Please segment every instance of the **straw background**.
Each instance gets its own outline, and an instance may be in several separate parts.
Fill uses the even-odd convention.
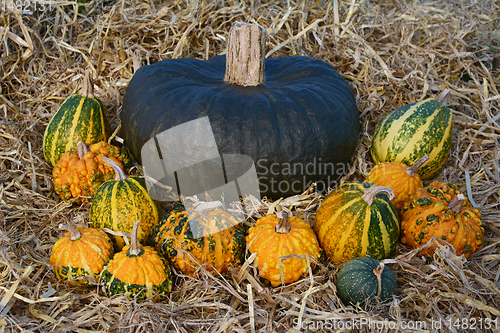
[[[281,332],[292,330],[296,324],[317,325],[321,320],[368,319],[375,325],[385,322],[425,321],[428,329],[399,331],[439,331],[430,328],[432,321],[442,320],[442,332],[471,332],[470,326],[448,325],[464,317],[470,325],[476,317],[478,332],[499,332],[500,325],[500,3],[495,0],[412,1],[408,0],[256,1],[217,0],[211,1],[158,1],[134,0],[100,1],[86,6],[87,14],[79,14],[74,1],[46,0],[48,7],[37,13],[20,14],[12,9],[12,0],[0,1],[0,332]],[[467,261],[443,245],[429,263],[401,244],[386,263],[397,273],[399,296],[390,306],[365,309],[344,306],[336,295],[335,280],[338,267],[323,261],[309,277],[289,286],[271,289],[255,281],[255,272],[246,266],[222,277],[203,274],[198,278],[178,277],[170,300],[166,302],[134,304],[123,297],[105,298],[97,285],[91,288],[72,288],[56,280],[49,266],[51,247],[63,233],[57,227],[59,223],[85,225],[90,204],[63,203],[53,191],[51,168],[44,160],[42,148],[43,133],[51,117],[65,98],[79,90],[85,70],[92,70],[95,94],[102,102],[114,130],[118,127],[122,98],[129,80],[140,66],[166,59],[184,57],[207,59],[224,52],[228,30],[237,21],[258,23],[268,30],[268,57],[303,55],[321,59],[332,64],[354,88],[360,112],[362,131],[350,173],[342,181],[361,181],[373,166],[369,151],[373,129],[382,117],[397,107],[431,97],[438,98],[445,89],[450,89],[447,104],[454,112],[452,150],[445,168],[437,179],[456,183],[480,209],[485,232],[483,249]],[[321,195],[311,194],[299,201],[289,201],[289,208],[312,223]],[[272,202],[255,203],[257,209],[249,224],[274,207]],[[354,331],[381,332],[379,328],[365,326]],[[496,318],[498,324],[489,328],[483,324]],[[325,328],[316,331],[332,332]]]

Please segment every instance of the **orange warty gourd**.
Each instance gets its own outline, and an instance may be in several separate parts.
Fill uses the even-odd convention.
[[[429,160],[428,155],[425,155],[409,168],[405,163],[393,162],[388,162],[376,164],[366,178],[364,182],[373,183],[380,186],[385,186],[391,188],[394,192],[395,196],[392,200],[398,211],[399,211],[407,196],[415,192],[424,186],[421,179],[417,172],[422,165]]]
[[[282,212],[283,216],[281,219],[274,214],[271,214],[259,219],[254,226],[249,229],[249,233],[246,238],[248,250],[251,254],[258,252],[253,265],[259,269],[260,277],[269,281],[273,287],[283,284],[293,283],[308,272],[308,266],[306,256],[310,256],[319,259],[322,252],[315,234],[308,223],[303,220],[293,216],[289,218],[285,212]],[[314,267],[314,260],[310,260],[311,267]]]
[[[162,255],[177,269],[190,276],[196,275],[199,271],[200,266],[204,266],[210,273],[225,273],[231,268],[238,266],[245,260],[245,228],[233,215],[226,210],[219,208],[198,211],[196,209],[187,211],[183,205],[178,204],[174,206],[172,210],[162,218],[153,231],[153,243],[158,252]]]
[[[123,168],[127,168],[131,166],[131,161],[127,152],[124,148],[121,149],[115,146],[109,145],[104,141],[93,144],[88,147],[82,142],[77,143],[77,151],[69,152],[64,153],[53,170],[53,181],[55,190],[63,200],[67,200],[81,196],[93,196],[102,183],[108,180],[112,180],[116,174],[112,168],[102,161],[102,157],[108,157],[117,163]],[[86,198],[80,198],[82,202]]]
[[[410,195],[401,208],[401,242],[415,249],[425,244],[433,237],[444,240],[451,244],[459,255],[463,254],[468,258],[474,253],[480,250],[483,244],[484,229],[481,225],[481,214],[478,209],[473,207],[467,199],[457,188],[455,184],[434,181],[427,186]],[[421,255],[429,256],[434,253],[435,245],[420,251]]]
[[[68,282],[71,286],[86,285],[90,285],[89,280],[93,279],[97,280],[105,264],[114,255],[113,244],[110,239],[102,230],[98,229],[78,227],[76,228],[66,224],[60,224],[59,228],[69,231],[53,245],[50,264],[57,279]]]

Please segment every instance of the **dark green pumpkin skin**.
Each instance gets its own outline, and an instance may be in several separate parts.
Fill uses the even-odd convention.
[[[320,60],[307,57],[294,57],[265,59],[265,83],[259,86],[247,87],[225,83],[225,54],[206,61],[186,58],[165,60],[139,69],[130,82],[124,97],[121,115],[122,132],[126,143],[137,161],[141,162],[141,148],[146,142],[159,133],[186,122],[208,116],[218,149],[220,154],[241,154],[250,156],[254,161],[259,180],[261,195],[276,198],[301,193],[314,181],[318,182],[317,190],[324,190],[345,171],[357,145],[359,129],[359,114],[352,89],[338,72],[329,64]],[[227,182],[238,178],[241,174],[227,174]],[[159,180],[171,186],[176,184],[174,179]],[[243,166],[234,170],[249,170]]]
[[[357,257],[342,265],[337,276],[337,291],[340,298],[344,304],[355,304],[359,303],[361,306],[374,301],[378,291],[378,281],[373,271],[381,261],[368,257]],[[395,272],[385,266],[382,275],[382,288],[380,301],[384,302],[392,300],[392,296],[397,294],[397,284]]]

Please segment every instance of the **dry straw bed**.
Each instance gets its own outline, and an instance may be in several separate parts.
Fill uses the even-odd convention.
[[[328,332],[354,323],[354,331],[380,332],[400,324],[401,331],[438,331],[435,324],[440,322],[443,332],[471,332],[475,317],[477,332],[499,332],[500,325],[487,327],[486,323],[500,317],[500,74],[500,5],[497,0],[399,1],[339,0],[325,1],[154,1],[136,0],[98,1],[78,11],[74,1],[45,0],[46,8],[35,13],[12,11],[12,0],[0,2],[0,78],[0,332],[74,332],[97,331],[124,332],[287,332],[295,327]],[[44,160],[42,149],[43,132],[51,117],[65,98],[79,89],[85,68],[93,72],[96,96],[101,100],[114,129],[118,127],[121,102],[127,84],[138,67],[165,59],[184,57],[207,59],[224,52],[228,30],[237,21],[258,23],[268,30],[267,57],[305,55],[328,61],[346,78],[355,90],[362,126],[359,146],[344,181],[361,181],[374,165],[368,152],[374,127],[385,114],[399,106],[439,95],[449,88],[448,106],[454,111],[453,145],[450,157],[438,180],[455,182],[481,210],[485,234],[484,248],[469,260],[457,256],[447,247],[441,245],[430,262],[401,245],[386,263],[397,273],[399,295],[390,305],[363,309],[344,306],[336,295],[335,280],[338,267],[323,261],[309,277],[287,287],[269,288],[257,282],[255,272],[247,265],[223,277],[203,273],[198,279],[178,275],[171,298],[163,303],[133,303],[122,297],[106,298],[97,285],[91,288],[72,288],[56,280],[48,265],[51,247],[63,233],[57,228],[59,222],[85,226],[89,206],[63,202],[53,191],[50,166]],[[322,197],[311,193],[300,201],[289,200],[291,210],[311,221]],[[274,207],[272,201],[253,202],[255,209],[250,224]]]

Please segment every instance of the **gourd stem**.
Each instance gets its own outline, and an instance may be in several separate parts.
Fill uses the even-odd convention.
[[[81,93],[82,96],[86,98],[94,98],[93,87],[93,83],[90,76],[90,71],[85,71],[84,82],[82,86]]]
[[[89,150],[87,146],[83,141],[79,141],[77,144],[77,153],[80,160],[82,160],[85,154],[86,154],[90,151]]]
[[[412,177],[414,177],[416,174],[419,168],[424,164],[430,159],[428,155],[426,153],[424,156],[417,161],[411,166],[406,169],[407,174]]]
[[[135,256],[139,254],[142,250],[139,245],[138,236],[138,231],[140,224],[139,220],[138,222],[137,220],[134,224],[131,234],[131,243],[128,254],[131,255]]]
[[[75,241],[81,238],[82,236],[82,234],[74,227],[70,225],[61,223],[58,227],[61,229],[65,230],[69,233],[70,239],[71,241]]]
[[[265,83],[265,77],[264,69],[265,61],[265,50],[267,33],[264,27],[254,24],[237,22],[229,31],[226,54],[226,68],[224,80],[226,83],[237,84],[243,86],[255,86]]]
[[[374,187],[366,188],[364,189],[364,193],[361,198],[369,205],[367,206],[371,206],[375,199],[377,194],[384,192],[388,195],[391,201],[394,197],[394,192],[391,188],[384,186],[372,186]]]
[[[463,205],[465,201],[465,196],[461,193],[459,193],[456,197],[449,202],[448,207],[450,209],[456,213],[457,214],[459,214],[461,212]]]
[[[117,181],[122,181],[126,179],[128,177],[127,176],[119,164],[112,160],[106,157],[103,157],[102,160],[105,163],[113,169],[115,173],[115,177],[114,180]]]
[[[288,213],[284,212],[282,212],[282,217],[278,223],[275,227],[275,232],[281,234],[286,234],[290,232],[291,228],[289,221]]]
[[[221,201],[212,201],[208,202],[199,202],[199,203],[194,209],[195,212],[200,215],[205,215],[205,217],[208,213],[209,212],[219,207],[222,207],[223,205]]]
[[[377,297],[380,298],[382,293],[382,275],[384,268],[384,263],[380,262],[373,270],[374,275],[377,277],[378,284]]]

